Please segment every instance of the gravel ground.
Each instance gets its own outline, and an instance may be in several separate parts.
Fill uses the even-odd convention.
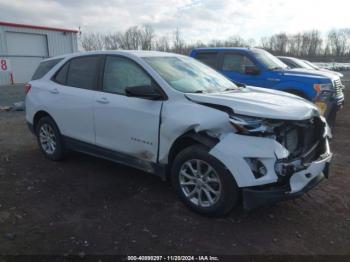
[[[17,84],[19,85],[0,86],[0,106],[11,106],[14,104],[12,103],[23,101],[25,97],[24,89],[22,84]]]
[[[335,254],[350,255],[350,107],[348,103],[338,116],[331,145],[335,154],[329,180],[324,181],[316,188],[302,198],[247,212],[239,208],[233,212],[226,218],[217,219],[202,217],[190,211],[177,199],[170,186],[157,178],[134,169],[103,160],[72,152],[63,162],[50,162],[39,152],[35,139],[27,129],[23,112],[4,112],[0,114],[0,254],[57,254],[152,254],[251,254]]]

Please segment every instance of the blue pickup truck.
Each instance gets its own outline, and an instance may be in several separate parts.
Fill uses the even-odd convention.
[[[299,69],[291,69],[276,57],[264,50],[256,48],[198,48],[191,51],[190,56],[212,67],[226,76],[235,82],[253,86],[275,89],[288,92],[302,97],[317,104],[321,112],[327,119],[330,125],[333,125],[337,112],[344,102],[343,87],[339,76],[325,73],[321,71],[314,71]]]

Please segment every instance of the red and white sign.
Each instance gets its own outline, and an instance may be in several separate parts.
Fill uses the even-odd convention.
[[[10,60],[8,59],[6,59],[0,58],[0,72],[11,72]]]

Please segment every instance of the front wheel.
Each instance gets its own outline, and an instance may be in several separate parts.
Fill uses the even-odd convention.
[[[222,163],[208,153],[208,149],[205,147],[200,145],[196,145],[187,148],[180,152],[175,159],[172,166],[172,170],[171,174],[172,184],[182,201],[193,210],[199,213],[210,216],[221,216],[225,215],[231,211],[233,207],[237,205],[239,197],[239,189],[233,177]]]

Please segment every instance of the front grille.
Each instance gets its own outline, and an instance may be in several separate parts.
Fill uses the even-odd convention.
[[[343,91],[342,93],[343,86],[340,79],[338,79],[334,81],[335,95],[336,98],[340,98],[343,97]]]

